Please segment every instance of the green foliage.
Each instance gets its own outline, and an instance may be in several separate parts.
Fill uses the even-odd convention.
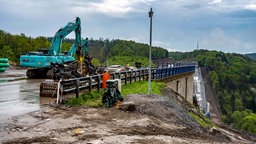
[[[253,110],[253,105],[255,105],[255,97],[250,90],[250,88],[255,86],[255,81],[254,81],[256,69],[256,63],[250,60],[242,55],[236,54],[228,54],[230,53],[225,54],[221,52],[210,51],[198,56],[198,61],[201,66],[205,66],[209,68],[213,87],[217,93],[219,98],[221,107],[223,114],[230,116],[234,111],[241,110],[249,109]]]
[[[148,66],[148,57],[149,45],[137,43],[133,41],[117,40],[107,40],[109,39],[103,40],[102,38],[98,40],[94,40],[91,38],[89,42],[89,55],[96,61],[93,61],[97,66],[105,64],[108,59],[112,62],[116,64],[124,64],[128,62],[132,65],[136,62],[141,62],[143,66]],[[40,49],[49,49],[51,43],[52,37],[47,38],[42,36],[35,38],[28,37],[24,34],[18,35],[12,35],[0,29],[0,57],[5,57],[14,62],[19,64],[19,59],[20,55],[24,55],[29,51],[37,51]],[[167,50],[159,47],[152,47],[152,58],[167,58],[169,54]],[[63,42],[61,46],[60,52],[67,52],[71,47],[74,42],[74,39],[70,39],[66,38]]]
[[[2,58],[9,58],[10,55],[14,55],[14,54],[11,48],[9,47],[11,46],[4,46],[1,51],[0,56]],[[8,60],[13,61],[16,59],[12,57],[10,57],[12,58]]]
[[[236,111],[232,114],[231,119],[232,117],[232,122],[234,122],[234,127],[247,131],[249,131],[256,134],[256,114],[252,113],[252,111],[250,110],[246,110],[244,111]]]
[[[113,56],[117,55],[122,56],[135,56],[144,57],[148,57],[149,46],[146,44],[140,44],[133,41],[115,40],[114,45],[111,49],[110,47],[110,53],[109,55]],[[152,47],[152,57],[155,58],[163,58],[167,57],[166,52],[168,52],[168,51],[162,48],[156,47]]]
[[[135,66],[135,62],[141,62],[142,66],[148,66],[148,58],[145,58],[137,56],[114,56],[112,57],[108,60],[109,65],[112,65],[119,64],[124,66],[127,62],[130,66]]]
[[[226,53],[216,51],[198,50],[194,50],[196,51],[185,53],[177,53],[179,60],[186,59],[197,60],[199,66],[206,67],[208,68],[210,77],[212,82],[212,85],[218,95],[218,96],[223,114],[230,116],[233,112],[237,110],[241,110],[250,109],[256,112],[253,108],[255,104],[255,95],[251,92],[250,88],[256,86],[255,82],[256,78],[256,62],[252,61],[248,58],[243,55]],[[176,53],[172,53],[169,55],[175,55]]]
[[[250,115],[243,118],[242,121],[243,124],[241,128],[242,130],[249,131],[256,134],[256,114],[251,113]]]
[[[25,54],[29,51],[37,51],[40,49],[49,49],[50,45],[50,43],[49,39],[40,36],[40,37],[35,38],[27,37],[23,34],[19,35],[12,35],[8,33],[1,30],[0,31],[0,48],[1,54],[0,52],[0,57],[4,57],[10,59],[8,60],[12,61],[16,63],[19,63],[19,59],[20,55],[24,55]],[[62,42],[62,51],[67,51],[71,47],[71,43],[68,43],[64,42],[63,44]]]
[[[239,128],[241,128],[242,124],[241,122],[243,122],[241,120],[245,117],[249,115],[251,113],[253,113],[251,111],[247,109],[248,110],[240,111],[235,111],[231,116],[231,122],[233,122],[234,127]]]
[[[207,127],[208,125],[205,121],[195,114],[190,112],[189,113],[198,123],[204,127]]]
[[[214,71],[210,72],[209,75],[210,75],[213,87],[215,90],[219,90],[220,88],[219,83],[219,79],[218,74]]]
[[[147,94],[148,92],[148,82],[146,81],[141,81],[139,82],[133,83],[122,86],[122,91],[121,89],[122,95],[122,96],[126,96],[128,94]],[[161,94],[161,89],[165,87],[164,83],[155,82],[151,82],[151,94]]]
[[[62,52],[68,52],[72,45],[71,43],[64,42],[62,45]]]
[[[100,66],[100,62],[97,58],[93,58],[92,60],[92,64],[95,66]]]
[[[148,54],[149,49],[149,45],[145,44],[137,43],[133,41],[117,40],[113,40],[109,41],[108,39],[104,40],[103,39],[97,40],[90,39],[89,50],[90,55],[95,58],[99,59],[100,63],[104,64],[105,65],[107,64],[107,60],[110,65],[112,64],[116,64],[123,65],[127,63],[131,64],[129,65],[134,65],[135,62],[141,62],[143,66],[147,66],[148,64],[148,60],[149,52]],[[152,47],[152,58],[167,58],[169,54],[167,50],[159,47]]]
[[[189,112],[189,115],[193,117],[198,123],[204,127],[212,127],[217,128],[217,127],[211,120],[204,116],[201,116],[201,117],[192,112]]]
[[[88,92],[81,94],[78,98],[74,98],[70,99],[67,103],[68,104],[71,106],[80,106],[84,105],[90,107],[98,107],[102,106],[102,97],[104,93],[104,90],[99,90],[101,91],[96,91]]]
[[[216,51],[200,50],[194,50],[196,51],[184,53],[178,52],[179,53],[173,52],[170,55],[172,58],[178,58],[174,60],[192,60],[197,61],[199,66],[206,67],[209,72],[210,80],[211,78],[212,85],[218,97],[221,109],[223,116],[223,120],[227,123],[232,123],[236,127],[242,129],[242,125],[246,122],[253,119],[250,117],[242,122],[242,119],[249,115],[248,110],[252,112],[256,113],[256,93],[251,90],[256,87],[256,62],[243,55],[239,54],[233,54],[220,52]],[[243,128],[248,130],[247,125]],[[249,130],[252,131],[252,129]]]

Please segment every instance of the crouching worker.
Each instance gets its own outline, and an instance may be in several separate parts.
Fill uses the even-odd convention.
[[[118,85],[118,81],[116,80],[107,80],[106,84],[106,88],[104,94],[103,98],[102,96],[102,101],[105,106],[108,107],[114,106],[117,101],[123,101],[123,99],[120,92],[117,87]]]

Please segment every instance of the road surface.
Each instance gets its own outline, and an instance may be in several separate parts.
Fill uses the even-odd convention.
[[[13,117],[35,111],[40,109],[39,87],[42,80],[42,79],[33,80],[31,79],[26,79],[25,74],[25,70],[16,70],[10,69],[12,70],[8,70],[4,73],[0,73],[0,113],[1,117],[0,118],[0,124],[4,123],[9,119]]]

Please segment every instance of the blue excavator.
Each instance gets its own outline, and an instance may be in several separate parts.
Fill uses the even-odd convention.
[[[95,67],[91,63],[91,59],[88,54],[88,37],[86,40],[82,40],[81,35],[81,22],[79,17],[77,17],[74,22],[68,22],[65,26],[61,28],[57,31],[52,39],[51,44],[49,50],[43,49],[36,52],[29,52],[25,55],[20,56],[20,67],[26,67],[31,68],[27,70],[26,74],[28,78],[65,78],[80,77],[86,75],[90,71],[95,71]],[[62,42],[66,36],[75,31],[75,41],[67,53],[62,52],[62,47],[61,49]],[[86,64],[85,68],[81,67]]]

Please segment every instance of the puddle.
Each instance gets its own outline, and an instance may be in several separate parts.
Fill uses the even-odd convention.
[[[39,94],[40,88],[40,84],[42,80],[22,79],[23,80],[12,81],[0,82],[0,115],[1,115],[0,119],[0,123],[4,123],[7,120],[13,117],[35,111],[40,109],[40,99]]]

